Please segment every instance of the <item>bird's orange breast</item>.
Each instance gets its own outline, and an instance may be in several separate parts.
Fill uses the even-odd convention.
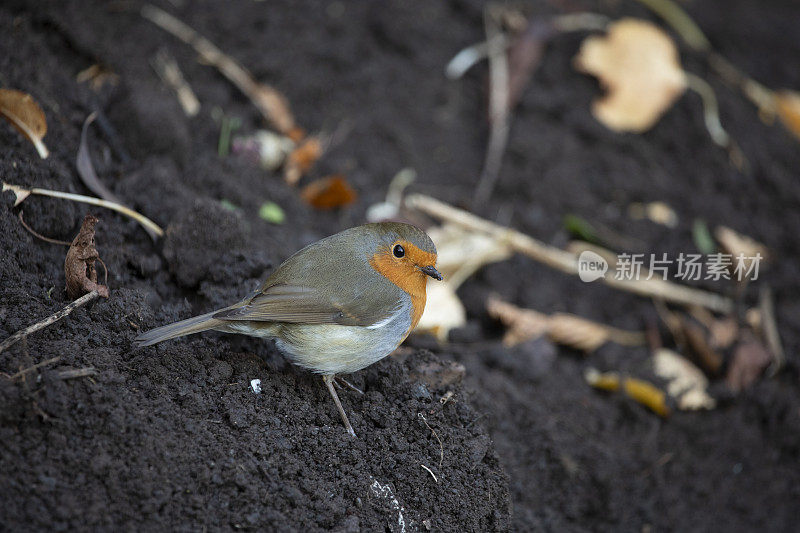
[[[420,249],[411,243],[406,241],[400,242],[406,252],[406,261],[398,260],[392,254],[390,248],[380,249],[370,260],[370,265],[380,274],[409,295],[412,303],[411,316],[411,325],[406,335],[414,329],[422,316],[426,302],[426,292],[427,276],[413,265],[435,265],[437,255]]]

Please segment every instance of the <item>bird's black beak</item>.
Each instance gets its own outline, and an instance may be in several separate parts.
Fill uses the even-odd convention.
[[[439,281],[443,279],[441,274],[438,272],[434,266],[428,266],[420,268],[423,273]]]

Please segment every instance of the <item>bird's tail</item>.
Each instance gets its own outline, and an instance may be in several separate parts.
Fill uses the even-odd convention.
[[[212,318],[214,314],[222,310],[217,310],[209,313],[187,319],[153,329],[139,335],[135,340],[139,346],[147,346],[171,339],[200,332],[219,328],[227,322],[221,320]]]

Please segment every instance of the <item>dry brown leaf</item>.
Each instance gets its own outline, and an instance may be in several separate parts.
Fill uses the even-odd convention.
[[[701,367],[707,372],[712,375],[716,374],[720,371],[723,361],[722,357],[711,345],[706,331],[703,327],[687,318],[681,319],[682,332],[689,346]]]
[[[718,226],[715,230],[714,235],[724,252],[733,256],[732,261],[731,270],[736,269],[741,255],[741,260],[742,276],[748,273],[753,276],[751,269],[755,268],[754,264],[757,260],[762,262],[768,259],[769,252],[766,246],[751,238],[741,234],[725,226]],[[737,275],[732,277],[738,279]]]
[[[356,201],[358,194],[346,180],[344,176],[340,174],[336,174],[312,182],[305,186],[300,192],[301,198],[316,209],[324,210],[333,209],[349,205]]]
[[[310,137],[301,143],[289,154],[284,167],[284,180],[290,185],[295,185],[305,173],[307,173],[320,157],[322,153],[322,145],[319,139],[315,137]]]
[[[466,311],[462,303],[456,294],[455,289],[446,281],[435,281],[429,280],[427,287],[426,305],[422,316],[414,331],[432,333],[441,341],[446,341],[450,330],[466,325]]]
[[[677,227],[678,221],[677,213],[666,203],[659,201],[656,201],[643,204],[641,203],[632,203],[628,208],[628,213],[630,217],[636,220],[640,220],[646,218],[656,223],[672,228]]]
[[[589,353],[594,351],[609,340],[609,327],[572,315],[559,313],[550,317],[548,334],[552,341]]]
[[[717,403],[708,393],[708,380],[702,371],[685,358],[670,350],[661,348],[654,353],[653,360],[655,374],[668,381],[667,390],[668,394],[677,400],[678,409],[685,410],[713,409]]]
[[[90,85],[93,91],[98,92],[107,84],[112,87],[117,85],[119,81],[119,76],[112,71],[98,64],[94,64],[89,67],[79,72],[76,76],[76,82],[80,83],[89,82]]]
[[[546,334],[549,328],[549,316],[534,310],[520,308],[512,304],[503,301],[495,297],[487,298],[486,307],[487,311],[490,316],[501,321],[507,330],[502,343],[507,346],[514,346]]]
[[[65,263],[66,290],[69,297],[75,299],[94,290],[102,297],[109,298],[108,286],[97,284],[97,272],[95,266],[95,261],[100,260],[99,255],[95,247],[95,227],[99,219],[87,213],[78,234],[72,242],[66,256]]]
[[[726,383],[731,390],[738,392],[752,385],[758,378],[772,361],[772,356],[762,343],[757,340],[751,333],[747,332],[743,337],[743,341],[734,349],[733,357],[725,378]]]
[[[724,350],[730,347],[735,341],[739,333],[739,326],[736,319],[730,317],[714,320],[709,328],[710,334],[710,343],[713,348]]]
[[[43,160],[50,154],[42,140],[47,132],[47,124],[44,112],[31,95],[20,91],[9,89],[0,89],[0,113],[15,129],[32,143]]]
[[[677,48],[671,38],[656,25],[642,20],[627,18],[610,25],[606,36],[593,36],[585,39],[574,61],[575,69],[596,76],[609,93],[603,98],[594,102],[593,109],[594,116],[612,130],[639,132],[647,131],[686,89],[687,81],[680,64]]]
[[[788,90],[782,90],[775,93],[774,98],[776,105],[778,114],[786,127],[796,138],[800,139],[800,93]]]
[[[611,392],[618,391],[621,387],[627,396],[648,408],[659,416],[667,417],[672,413],[666,402],[666,394],[653,384],[641,379],[622,377],[616,372],[608,372],[602,373],[593,368],[588,368],[584,374],[585,381],[594,388]]]
[[[553,341],[589,353],[609,341],[625,345],[642,345],[646,341],[644,333],[626,331],[601,324],[573,315],[564,313],[556,313],[549,316],[534,310],[520,308],[491,296],[487,301],[486,306],[489,315],[501,321],[508,329],[502,343],[508,346],[513,346],[545,334]]]

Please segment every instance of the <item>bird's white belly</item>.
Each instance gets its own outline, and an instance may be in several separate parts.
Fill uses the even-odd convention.
[[[373,328],[357,326],[282,324],[280,336],[276,336],[276,344],[292,362],[321,374],[330,374],[351,373],[371,365],[391,353],[402,341],[411,324],[410,314],[406,311],[397,313],[388,321]]]

